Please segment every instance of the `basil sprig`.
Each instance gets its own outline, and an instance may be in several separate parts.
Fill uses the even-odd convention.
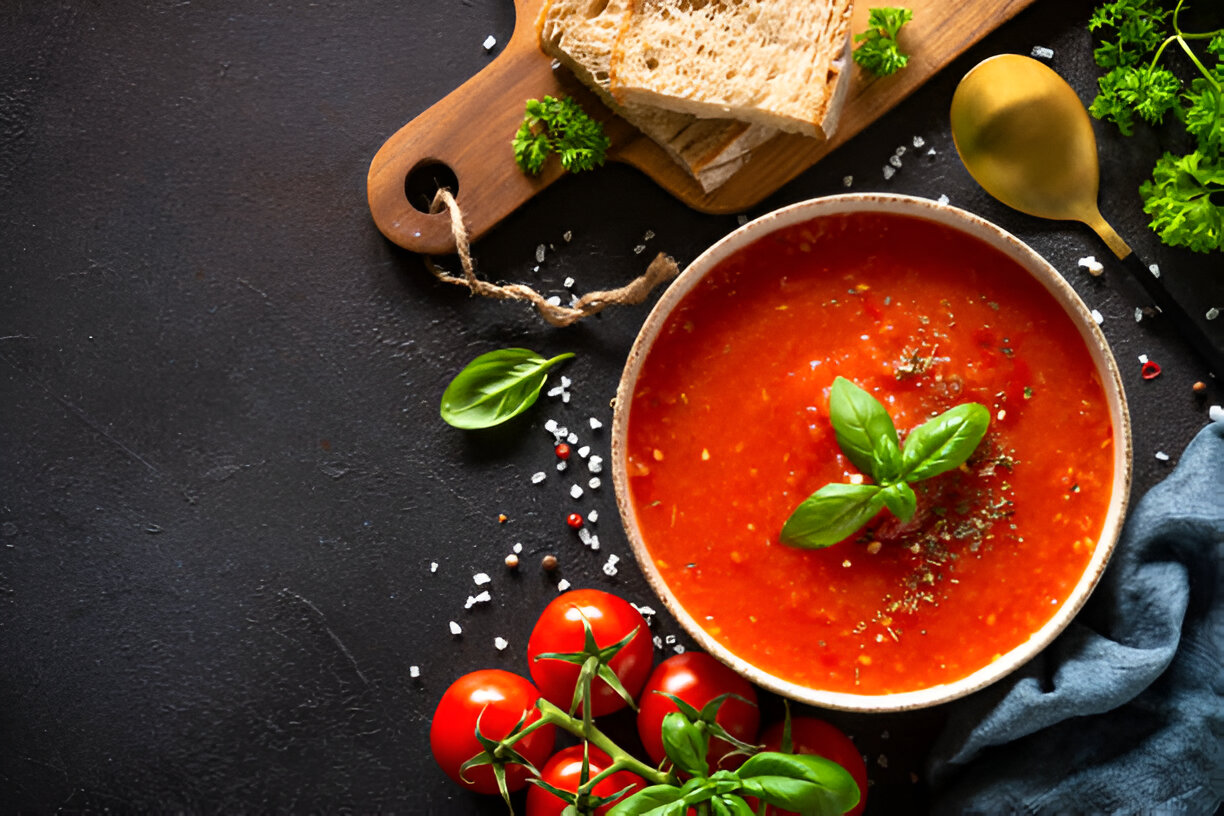
[[[441,400],[440,413],[443,420],[452,426],[463,429],[479,429],[495,426],[523,412],[535,402],[546,380],[549,369],[574,355],[568,352],[547,360],[529,349],[507,348],[480,355],[469,363],[447,386]]]
[[[870,476],[874,484],[828,484],[809,496],[792,513],[783,526],[780,538],[783,544],[816,550],[840,542],[863,526],[884,507],[903,522],[910,521],[916,510],[916,496],[910,484],[952,470],[966,461],[983,438],[991,420],[988,409],[979,403],[963,403],[924,423],[909,433],[902,448],[892,418],[877,399],[844,377],[837,377],[832,387],[829,402],[830,417],[839,447],[856,468]]]
[[[717,816],[755,816],[745,797],[755,797],[762,803],[793,812],[823,816],[844,813],[857,805],[860,795],[859,787],[849,772],[835,762],[816,755],[798,755],[770,752],[753,753],[736,771],[718,770],[711,773],[707,761],[710,739],[716,737],[731,741],[738,749],[732,753],[749,753],[756,749],[737,740],[715,722],[720,705],[735,695],[722,695],[712,700],[700,711],[676,697],[667,694],[678,707],[678,711],[667,714],[662,724],[662,738],[667,757],[676,769],[690,777],[684,783],[652,785],[618,802],[609,812],[609,816],[683,816],[691,809],[702,809]]]

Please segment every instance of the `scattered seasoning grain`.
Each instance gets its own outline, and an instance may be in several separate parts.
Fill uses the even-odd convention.
[[[577,512],[568,514],[566,521],[569,527],[576,530],[582,528],[584,522],[583,517]]]
[[[1148,360],[1142,363],[1141,372],[1142,379],[1151,380],[1160,375],[1161,371],[1161,367],[1156,363],[1150,360]]]
[[[553,571],[557,569],[559,563],[557,557],[552,554],[547,554],[542,558],[541,565],[545,571]]]
[[[1207,386],[1205,382],[1201,381],[1197,381],[1193,384],[1192,389],[1195,394],[1202,394],[1207,390]]]
[[[555,446],[555,455],[562,460],[567,460],[571,454],[571,450],[569,444],[562,442]]]
[[[420,677],[420,669],[418,665],[413,665],[409,667],[409,674],[410,678],[417,679]]]
[[[510,569],[516,569],[519,565],[519,559],[517,555],[512,553],[505,556],[505,566]]]
[[[498,515],[498,522],[504,524],[508,520],[508,516],[503,513]]]

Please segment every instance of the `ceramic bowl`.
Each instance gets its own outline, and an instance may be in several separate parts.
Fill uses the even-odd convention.
[[[633,552],[650,585],[664,605],[701,647],[758,685],[795,700],[827,708],[878,712],[908,710],[943,703],[977,691],[1017,669],[1049,644],[1065,628],[1087,600],[1105,568],[1120,531],[1129,497],[1132,455],[1129,416],[1117,365],[1091,312],[1058,272],[1034,251],[1006,231],[966,211],[920,198],[879,194],[851,194],[811,200],[784,207],[738,228],[704,252],[675,280],[650,313],[630,353],[617,392],[612,431],[611,459],[619,510]],[[1113,426],[1113,482],[1105,522],[1089,563],[1056,613],[1021,644],[960,679],[925,688],[882,694],[858,694],[804,686],[770,673],[741,658],[708,633],[674,595],[650,555],[630,499],[627,452],[627,438],[632,400],[643,365],[673,310],[703,277],[734,253],[772,233],[819,217],[858,212],[892,213],[928,220],[977,238],[1012,258],[1050,293],[1076,327],[1094,363],[1104,390]]]

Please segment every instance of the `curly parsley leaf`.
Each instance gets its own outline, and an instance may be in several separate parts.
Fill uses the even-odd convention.
[[[897,39],[902,26],[913,18],[913,10],[897,7],[883,7],[869,9],[869,30],[854,37],[854,41],[861,44],[856,47],[853,53],[853,60],[865,69],[879,76],[891,75],[907,65],[909,57],[899,50]]]
[[[543,100],[531,99],[527,101],[524,117],[512,142],[516,163],[526,172],[532,175],[538,174],[551,153],[557,153],[564,168],[571,172],[594,169],[604,163],[610,142],[601,124],[593,119],[570,96],[559,99],[546,95]]]
[[[1160,8],[1151,0],[1116,0],[1098,7],[1091,16],[1088,27],[1090,31],[1101,32],[1102,41],[1094,51],[1094,59],[1101,68],[1138,65],[1145,60],[1147,54],[1159,47],[1165,36],[1164,26],[1170,12]]]
[[[1166,244],[1185,247],[1200,252],[1224,249],[1224,206],[1213,203],[1213,198],[1224,200],[1224,158],[1209,159],[1198,151],[1179,158],[1168,152],[1157,162],[1152,179],[1141,186],[1140,193],[1144,201],[1144,210],[1151,218],[1150,226]]]
[[[1224,149],[1224,93],[1204,76],[1191,82],[1190,90],[1183,97],[1186,104],[1185,121],[1186,130],[1197,139],[1198,149],[1207,155],[1219,155]],[[1224,87],[1224,67],[1218,64],[1215,71],[1218,86]]]

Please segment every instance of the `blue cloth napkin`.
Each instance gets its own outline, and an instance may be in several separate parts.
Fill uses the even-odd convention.
[[[1087,605],[1057,640],[1013,675],[966,699],[949,705],[949,719],[933,750],[928,772],[935,813],[976,814],[1106,813],[1111,814],[1213,814],[1224,796],[1224,423],[1216,421],[1196,435],[1173,472],[1141,500],[1126,523],[1108,569]]]

